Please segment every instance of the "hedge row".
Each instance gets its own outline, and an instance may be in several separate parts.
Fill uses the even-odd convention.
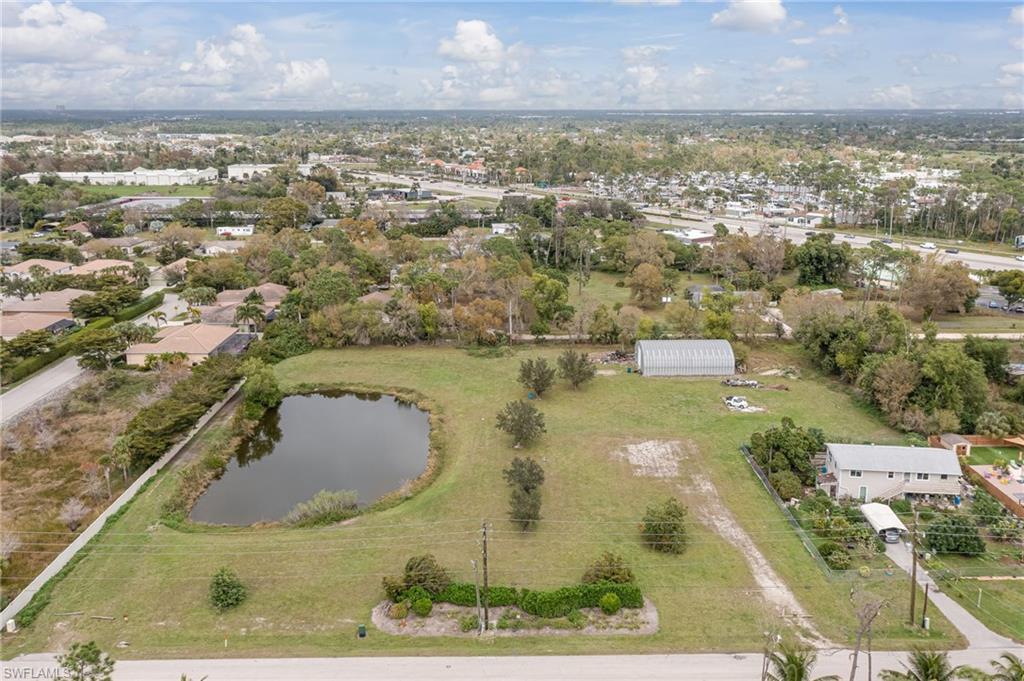
[[[163,291],[159,291],[140,300],[136,303],[130,306],[123,308],[113,315],[113,319],[118,322],[126,321],[134,319],[157,307],[163,303],[165,295]]]
[[[604,582],[563,587],[552,591],[536,591],[499,586],[491,587],[487,590],[489,606],[517,606],[528,614],[546,618],[564,617],[575,609],[600,607],[600,598],[608,593],[615,593],[624,608],[643,608],[643,594],[635,584],[623,584]],[[434,602],[443,602],[461,606],[476,606],[475,585],[468,583],[452,583],[442,592],[433,596]],[[481,589],[482,599],[485,592]]]
[[[94,328],[101,329],[110,327],[114,322],[113,317],[100,317],[87,323],[84,328],[64,336],[57,341],[52,350],[46,353],[25,359],[15,365],[3,370],[3,380],[6,385],[20,380],[63,358],[72,351],[74,343],[85,330]]]

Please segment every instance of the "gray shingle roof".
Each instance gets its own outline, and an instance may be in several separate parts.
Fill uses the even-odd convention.
[[[825,443],[840,470],[888,471],[955,475],[959,476],[961,471],[957,457],[953,451],[943,448]]]

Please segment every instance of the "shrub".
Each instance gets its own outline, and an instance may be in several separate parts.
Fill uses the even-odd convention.
[[[419,586],[415,586],[408,589],[403,595],[402,599],[411,603],[423,599],[433,600],[431,594],[425,589]]]
[[[891,509],[898,515],[904,515],[912,513],[912,506],[910,501],[906,499],[899,499],[891,502],[890,505]]]
[[[476,605],[476,588],[474,584],[468,583],[453,583],[434,597],[435,602],[442,602],[468,607]],[[485,590],[481,587],[481,603],[486,596],[489,605],[496,607],[517,605],[519,600],[518,590],[512,587],[492,586]]]
[[[576,609],[600,607],[600,600],[606,593],[613,593],[619,598],[621,607],[638,608],[643,607],[643,597],[639,588],[633,584],[596,583],[565,587],[551,591],[534,591],[524,590],[520,600],[520,608],[529,614],[540,617],[553,618],[566,616]]]
[[[838,570],[844,570],[849,568],[851,564],[851,558],[849,552],[841,545],[833,541],[826,541],[820,545],[818,549],[819,553],[831,569]]]
[[[927,546],[936,553],[980,554],[985,552],[985,545],[978,531],[977,527],[969,518],[964,515],[954,513],[945,515],[929,525],[927,529],[926,538]]]
[[[510,519],[524,531],[529,529],[540,520],[541,495],[539,489],[526,490],[517,486],[511,490],[509,513]]]
[[[772,487],[783,500],[796,499],[800,499],[803,495],[803,487],[799,479],[796,474],[788,470],[783,470],[772,473],[769,480]]]
[[[684,521],[688,510],[673,498],[669,498],[662,504],[648,507],[643,519],[642,530],[643,541],[651,548],[661,552],[678,554],[683,552],[687,543],[687,533]]]
[[[426,617],[431,614],[433,605],[432,601],[428,598],[420,598],[412,602],[411,611],[419,617]]]
[[[223,611],[240,605],[247,598],[247,590],[245,586],[233,571],[226,567],[218,570],[212,578],[209,595],[211,603],[217,610]]]
[[[538,397],[548,390],[554,382],[555,376],[555,371],[544,358],[522,360],[520,365],[519,382],[529,390],[533,391]],[[535,335],[543,335],[547,331],[543,331]]]
[[[459,627],[460,631],[466,633],[478,630],[480,625],[479,615],[473,614],[460,617],[459,620]]]
[[[496,419],[496,427],[512,437],[514,447],[518,448],[531,443],[546,431],[543,414],[531,404],[520,400],[507,403],[503,410],[498,413]]]
[[[604,614],[611,615],[618,613],[621,608],[621,602],[618,596],[614,593],[608,592],[601,597],[599,601],[599,606]]]
[[[399,578],[391,576],[385,576],[382,580],[382,587],[388,599],[395,603],[401,601],[404,595],[406,588],[403,580]]]
[[[587,618],[580,610],[572,610],[566,617],[567,621],[576,629],[581,629],[587,624]]]
[[[146,313],[162,304],[164,300],[164,292],[160,291],[144,298],[132,305],[123,308],[113,314],[114,320],[119,322],[133,319]]]
[[[605,552],[585,572],[581,581],[586,584],[601,582],[618,583],[622,584],[635,582],[635,576],[620,555],[610,552]]]
[[[407,617],[409,613],[409,607],[406,601],[399,602],[393,603],[388,607],[388,616],[392,619],[403,619]]]
[[[358,493],[350,490],[331,491],[321,490],[314,495],[310,500],[298,503],[284,518],[284,522],[291,525],[302,525],[306,526],[327,524],[337,522],[351,517],[357,513],[358,507]]]
[[[544,472],[541,466],[533,459],[529,457],[517,457],[512,460],[509,467],[503,471],[503,476],[509,486],[517,486],[527,492],[539,488],[544,481]]]
[[[570,349],[563,352],[559,357],[557,361],[560,376],[569,382],[574,391],[582,385],[595,377],[596,368],[586,355]]]
[[[411,557],[405,565],[404,582],[407,588],[419,586],[431,594],[441,593],[452,581],[450,576],[446,569],[439,564],[431,553]]]

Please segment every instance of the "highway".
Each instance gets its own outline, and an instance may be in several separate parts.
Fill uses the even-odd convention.
[[[822,232],[835,233],[837,241],[845,241],[855,248],[865,248],[875,238],[864,236],[854,236],[848,239],[842,231],[822,230],[808,227],[789,225],[780,220],[726,218],[719,216],[708,216],[685,210],[670,210],[658,208],[645,208],[640,211],[651,221],[675,227],[701,229],[710,233],[715,223],[723,222],[732,233],[742,230],[752,234],[758,233],[765,224],[773,221],[778,227],[772,231],[798,245],[807,240],[807,232]],[[1013,269],[1024,270],[1024,262],[1018,261],[1014,257],[992,253],[961,251],[955,254],[946,253],[942,247],[935,249],[924,249],[919,246],[925,239],[908,240],[901,244],[899,240],[890,245],[895,248],[903,248],[923,254],[938,253],[940,258],[962,262],[968,267],[975,270],[994,269],[998,270]],[[521,190],[515,187],[507,187],[417,178],[420,188],[443,192],[450,192],[462,197],[476,197],[500,200],[508,189]],[[367,176],[371,181],[409,186],[414,181],[406,176],[368,171]],[[554,188],[544,190],[531,187],[527,191],[537,194],[571,195],[577,197],[587,196],[576,192],[567,192]],[[671,214],[684,215],[683,219],[670,217]]]

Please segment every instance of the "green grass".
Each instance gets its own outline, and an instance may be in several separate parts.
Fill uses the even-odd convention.
[[[1019,448],[1013,447],[994,447],[972,446],[970,456],[968,461],[970,464],[987,465],[992,465],[996,459],[1003,459],[1008,461],[1017,458],[1020,452]]]
[[[997,581],[968,579],[954,582],[945,582],[943,590],[994,631],[1024,644],[1024,580],[1013,580]]]
[[[627,305],[635,304],[630,299],[630,289],[624,285],[619,287],[615,284],[624,281],[625,275],[620,273],[593,271],[581,295],[577,277],[571,277],[569,288],[569,304],[578,308],[582,300],[590,298],[611,308],[616,304]],[[676,284],[675,300],[685,300],[685,289],[693,285],[709,285],[714,283],[711,275],[700,273],[691,274],[681,273]],[[645,315],[658,320],[664,318],[664,306],[657,308],[643,311]]]
[[[850,643],[855,627],[850,591],[863,588],[892,601],[873,629],[875,648],[900,648],[923,642],[946,648],[961,645],[963,640],[938,613],[927,637],[903,625],[906,597],[903,575],[876,571],[868,580],[852,575],[830,582],[811,560],[737,450],[750,434],[787,416],[852,441],[901,442],[901,436],[852,403],[847,393],[809,369],[784,392],[765,391],[757,396],[769,412],[738,416],[727,411],[719,400],[731,390],[710,379],[647,379],[617,371],[574,393],[560,384],[538,404],[547,419],[548,434],[530,450],[516,452],[492,425],[499,405],[525,395],[515,379],[521,357],[542,355],[554,360],[556,348],[519,349],[512,357],[479,358],[457,349],[415,347],[319,351],[280,363],[275,370],[286,390],[312,385],[410,389],[422,394],[436,418],[435,440],[443,466],[433,483],[414,497],[387,510],[364,515],[349,524],[319,529],[166,527],[158,523],[161,505],[174,489],[173,473],[159,476],[51,595],[53,600],[33,626],[5,642],[4,656],[53,649],[71,640],[93,640],[109,651],[119,639],[131,641],[120,657],[292,655],[616,653],[760,650],[764,628],[776,620],[738,548],[700,520],[707,498],[688,476],[696,470],[712,481],[731,512],[785,580],[822,633],[838,643]],[[391,637],[371,629],[368,639],[355,638],[356,624],[369,622],[370,609],[383,598],[380,576],[398,573],[409,555],[431,551],[461,579],[472,581],[471,559],[477,559],[480,521],[491,521],[491,583],[541,588],[570,584],[605,549],[622,553],[660,612],[660,632],[646,637],[578,636],[484,640]],[[546,469],[541,522],[537,530],[523,535],[507,521],[507,489],[500,472],[517,453],[536,457]],[[647,505],[674,494],[690,507],[690,545],[682,556],[664,556],[641,547],[636,523]],[[686,442],[679,481],[641,477],[614,454],[625,444],[652,438]],[[235,611],[217,615],[205,600],[210,577],[222,565],[235,569],[250,588],[250,599]],[[775,358],[759,349],[764,360],[792,364],[796,355]],[[91,614],[115,617],[113,621],[90,619]]]

